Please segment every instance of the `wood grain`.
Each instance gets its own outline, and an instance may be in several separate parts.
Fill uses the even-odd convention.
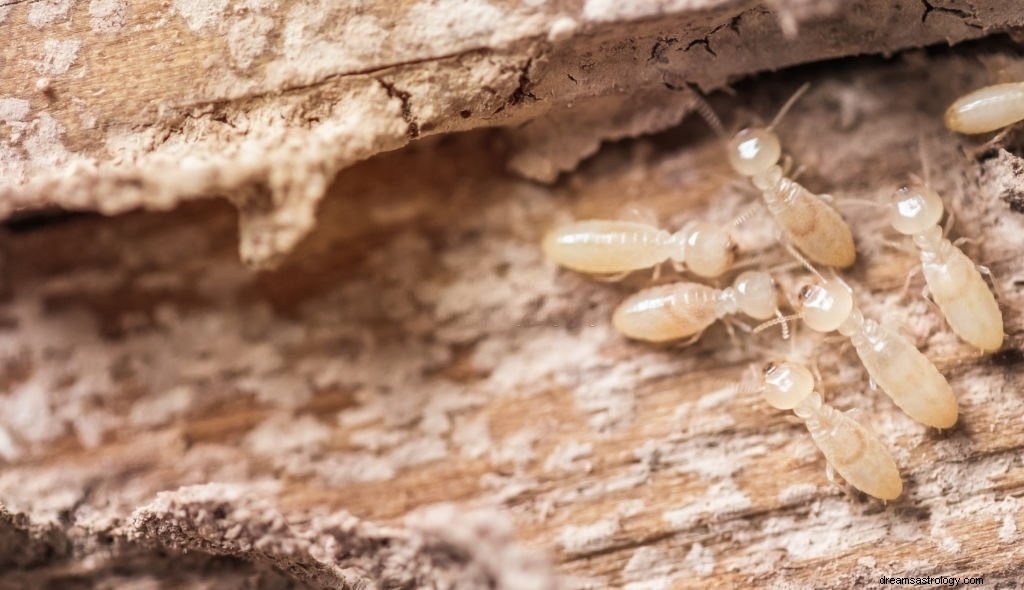
[[[904,330],[947,375],[961,402],[961,422],[947,433],[928,432],[868,386],[852,352],[801,331],[794,353],[819,363],[831,404],[855,410],[892,450],[905,477],[905,497],[886,506],[828,484],[822,459],[801,427],[736,385],[749,365],[790,351],[773,332],[735,344],[717,329],[692,348],[654,347],[625,341],[609,329],[609,312],[627,293],[651,281],[640,273],[619,284],[603,284],[551,267],[538,251],[542,232],[567,216],[614,215],[632,206],[651,207],[669,228],[695,217],[729,220],[753,195],[732,185],[717,142],[697,121],[654,138],[609,146],[560,183],[548,188],[503,174],[507,143],[494,131],[439,138],[355,166],[339,175],[320,211],[318,227],[276,271],[252,272],[236,261],[233,211],[219,202],[197,202],[163,214],[137,213],[110,218],[75,216],[5,229],[7,299],[3,302],[0,496],[9,511],[30,521],[7,526],[51,547],[23,558],[16,579],[23,587],[88,578],[116,585],[142,579],[178,553],[139,562],[140,546],[156,545],[233,558],[205,563],[202,578],[230,586],[246,575],[317,587],[351,583],[331,572],[355,556],[288,561],[275,552],[239,549],[204,533],[162,541],[139,522],[179,526],[204,516],[187,508],[174,518],[153,508],[155,494],[197,484],[228,483],[243,497],[266,498],[293,531],[306,531],[315,515],[336,511],[398,529],[431,504],[455,503],[458,516],[481,508],[512,517],[517,541],[549,555],[565,587],[850,587],[888,576],[984,576],[986,586],[1013,587],[1023,582],[1018,526],[1024,518],[1021,341],[1024,324],[1020,249],[1024,218],[1009,206],[1020,185],[1020,158],[1004,150],[974,160],[962,153],[973,145],[942,130],[939,115],[951,97],[988,77],[978,60],[1007,53],[996,43],[972,47],[968,53],[916,54],[895,62],[848,61],[765,77],[714,103],[730,120],[741,107],[768,114],[804,79],[816,83],[780,129],[785,147],[808,168],[804,181],[810,189],[834,194],[853,227],[862,259],[848,276],[866,313]],[[872,208],[844,205],[843,197],[880,198],[919,167],[917,138],[924,140],[933,183],[957,211],[957,233],[985,238],[971,253],[994,271],[1009,334],[1005,351],[981,358],[957,341],[915,289],[901,302],[898,292],[915,259],[880,243],[895,238]],[[772,243],[773,227],[763,215],[745,225],[737,236],[748,251]],[[791,292],[803,277],[789,270],[779,280]],[[422,586],[446,585],[426,576]],[[114,550],[95,539],[114,538]]]

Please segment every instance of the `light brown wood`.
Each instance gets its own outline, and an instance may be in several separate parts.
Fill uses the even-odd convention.
[[[869,385],[852,352],[799,330],[795,353],[819,363],[831,405],[855,410],[891,450],[905,477],[904,497],[886,506],[832,486],[804,428],[736,385],[749,365],[791,351],[774,330],[736,344],[717,327],[689,349],[629,343],[609,328],[613,306],[651,279],[644,273],[612,285],[556,269],[541,256],[543,231],[566,218],[616,215],[631,204],[653,208],[670,231],[694,217],[727,222],[757,195],[735,187],[715,136],[694,118],[659,136],[609,145],[551,187],[508,175],[504,166],[516,153],[508,132],[486,130],[427,139],[347,168],[332,183],[312,230],[275,270],[253,271],[237,259],[236,211],[217,199],[188,202],[168,212],[18,218],[4,227],[0,351],[0,588],[64,586],[83,580],[118,588],[155,580],[172,587],[308,586],[554,588],[827,587],[875,584],[880,576],[984,576],[986,587],[1024,583],[1019,526],[1024,525],[1022,295],[1020,179],[1024,166],[1016,151],[994,151],[976,160],[965,155],[975,144],[944,131],[940,113],[959,94],[991,79],[983,64],[1014,52],[994,39],[951,52],[909,53],[899,60],[853,59],[789,71],[738,84],[736,98],[717,96],[713,104],[729,124],[749,111],[767,116],[805,79],[815,84],[779,129],[785,150],[807,168],[800,181],[817,193],[831,193],[854,230],[860,261],[847,275],[865,313],[903,330],[948,377],[960,402],[961,420],[951,432],[937,433],[916,425]],[[929,156],[933,184],[957,215],[955,234],[983,238],[967,252],[992,269],[1008,332],[1005,350],[983,358],[955,339],[914,282],[905,301],[898,294],[915,258],[885,245],[887,219],[871,208],[843,203],[843,197],[879,199],[919,169],[918,138]],[[747,222],[737,237],[748,252],[772,245],[774,229],[766,213]],[[791,297],[803,276],[787,270],[779,280]],[[927,19],[950,16],[935,8]]]
[[[735,77],[809,61],[980,37],[989,29],[1024,26],[1022,14],[1001,0],[976,1],[973,14],[923,6],[916,0],[867,0],[817,9],[799,1],[777,1],[775,13],[749,1],[631,2],[615,8],[601,4],[419,2],[347,4],[302,0],[261,1],[45,0],[10,3],[0,5],[0,32],[7,41],[0,50],[0,151],[0,216],[22,208],[54,206],[118,213],[141,207],[162,210],[186,200],[225,195],[241,212],[240,253],[249,264],[269,266],[281,259],[314,225],[316,206],[337,170],[422,137],[482,127],[522,125],[511,137],[519,147],[509,164],[528,177],[551,180],[595,151],[602,141],[662,130],[677,123],[690,106],[687,83],[713,90]]]

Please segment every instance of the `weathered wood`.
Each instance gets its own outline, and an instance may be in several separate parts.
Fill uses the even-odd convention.
[[[551,187],[504,174],[508,161],[538,174],[574,165],[592,142],[556,126],[574,156],[565,157],[543,127],[561,86],[509,105],[502,124],[538,116],[529,127],[430,138],[351,166],[333,179],[313,230],[275,270],[257,272],[237,260],[236,212],[217,199],[185,203],[168,212],[22,218],[3,226],[0,331],[0,588],[159,584],[169,587],[502,587],[846,587],[873,584],[881,576],[985,576],[985,586],[1020,587],[1024,428],[1022,212],[1019,146],[968,158],[976,142],[943,131],[939,114],[956,95],[1022,67],[1008,42],[990,41],[965,47],[814,65],[746,82],[713,104],[728,123],[771,114],[803,80],[815,83],[779,129],[785,147],[806,170],[801,180],[814,191],[832,193],[853,225],[861,259],[848,276],[866,313],[905,330],[949,378],[961,402],[960,424],[948,433],[929,432],[902,415],[880,392],[871,392],[853,353],[802,331],[795,352],[818,361],[833,405],[856,410],[892,450],[905,476],[906,495],[888,506],[845,494],[825,480],[824,465],[802,427],[735,386],[749,365],[790,350],[772,331],[736,344],[716,328],[690,349],[630,344],[610,330],[613,305],[650,278],[642,273],[610,285],[555,269],[541,257],[539,241],[547,227],[569,217],[617,215],[633,206],[654,209],[668,228],[696,217],[728,221],[754,196],[734,184],[713,134],[697,119],[652,138],[610,145]],[[924,141],[933,183],[957,212],[956,234],[983,238],[967,250],[992,269],[1006,320],[1007,348],[983,358],[955,339],[913,285],[905,301],[898,294],[915,258],[881,244],[894,236],[877,210],[841,202],[844,197],[879,199],[920,168],[918,140]],[[686,108],[672,104],[663,120],[643,92],[606,105],[604,86],[590,88],[594,102],[568,119],[584,126],[619,108],[624,117],[592,137],[668,127]],[[231,144],[201,138],[218,115],[215,108],[167,136],[198,150]],[[896,46],[917,43],[964,16],[931,7],[923,27],[891,41]],[[190,181],[176,161],[169,193],[136,193],[129,205],[176,204]],[[773,228],[765,215],[748,221],[737,236],[749,252],[772,245]],[[143,175],[138,167],[95,175],[116,196],[109,213]],[[73,4],[73,19],[31,34],[84,33],[85,3]],[[0,27],[24,25],[32,6],[59,9],[56,3],[19,3]],[[287,94],[252,97],[267,113],[286,108]],[[179,21],[168,20],[141,38],[172,40]],[[33,203],[71,205],[69,193],[39,193]],[[664,16],[630,24],[653,36],[668,22]],[[159,93],[167,82],[145,79],[126,93]],[[295,90],[311,106],[328,81]],[[803,275],[786,270],[780,281],[791,296]],[[618,22],[591,40],[628,38]],[[407,66],[409,76],[437,71],[427,59]],[[967,21],[996,22],[1006,14],[979,10]],[[224,109],[250,113],[248,99],[230,98]],[[32,195],[28,185],[14,183],[4,197]],[[196,76],[172,78],[184,96]],[[122,58],[147,55],[142,41]],[[765,61],[720,75],[762,70]],[[488,60],[487,51],[451,58]],[[3,68],[17,61],[5,46]],[[549,65],[547,81],[565,72]],[[226,40],[203,36],[222,51]],[[86,84],[85,77],[50,84]]]
[[[339,176],[321,211],[320,226],[276,272],[249,272],[235,259],[232,212],[214,202],[198,203],[163,214],[70,218],[59,224],[9,229],[5,241],[9,297],[2,309],[4,359],[0,494],[9,510],[31,520],[35,538],[61,549],[13,558],[27,567],[11,579],[25,585],[89,576],[128,583],[178,555],[146,552],[151,545],[190,549],[192,554],[236,556],[316,587],[365,578],[444,586],[439,556],[451,552],[493,576],[531,575],[534,588],[548,583],[543,564],[483,535],[468,509],[508,512],[523,543],[554,554],[563,584],[579,586],[685,587],[772,585],[847,587],[890,575],[984,575],[987,583],[1019,584],[1022,464],[1020,237],[1024,220],[1007,199],[1018,193],[1020,160],[1005,152],[976,164],[957,150],[972,145],[941,130],[938,114],[952,96],[987,78],[976,57],[920,55],[895,63],[865,62],[799,72],[740,87],[740,97],[716,106],[730,115],[738,103],[769,114],[803,78],[818,81],[780,130],[786,146],[807,168],[806,185],[836,195],[855,229],[862,260],[849,276],[867,313],[905,328],[949,377],[961,401],[961,424],[942,435],[919,428],[867,385],[853,355],[801,333],[826,376],[833,404],[857,409],[893,451],[906,477],[906,496],[887,506],[844,494],[825,480],[823,463],[803,430],[750,394],[732,391],[747,364],[786,350],[771,333],[737,348],[718,330],[690,349],[662,349],[626,342],[609,329],[610,308],[645,277],[610,286],[557,270],[541,259],[537,241],[545,228],[566,215],[610,215],[630,203],[654,207],[670,227],[696,216],[727,220],[750,196],[730,186],[718,145],[697,123],[659,139],[608,148],[565,182],[551,189],[500,175],[502,149],[488,133],[442,139],[357,165]],[[995,273],[1007,322],[1008,348],[994,357],[978,358],[947,331],[929,307],[914,295],[901,304],[897,293],[913,258],[880,246],[885,220],[870,208],[842,205],[842,197],[881,198],[910,172],[919,172],[917,137],[924,138],[935,186],[956,206],[959,233],[985,237],[974,251]],[[440,502],[461,507],[424,525],[344,534],[310,515],[337,510],[397,528],[412,513]],[[442,522],[441,549],[367,551],[368,538],[411,547]],[[239,561],[203,561],[204,579],[235,580],[246,571]],[[739,236],[748,248],[772,236],[769,220],[757,217]],[[456,583],[472,586],[475,575],[458,569]],[[210,481],[227,487],[173,490]]]
[[[417,138],[480,127],[516,125],[540,118],[519,133],[520,153],[510,164],[527,176],[550,179],[595,151],[601,140],[651,132],[675,124],[689,106],[689,96],[669,89],[693,83],[716,89],[736,77],[807,61],[967,39],[1024,23],[1021,12],[1001,0],[976,1],[968,12],[910,0],[869,0],[824,6],[798,1],[779,1],[774,13],[751,1],[590,3],[489,4],[463,2],[344,4],[307,0],[260,1],[52,0],[10,3],[0,6],[0,32],[7,41],[0,50],[0,216],[17,209],[52,205],[114,213],[141,207],[164,210],[185,199],[225,195],[241,209],[241,257],[254,264],[273,264],[313,227],[316,206],[336,171],[369,156],[400,147]]]

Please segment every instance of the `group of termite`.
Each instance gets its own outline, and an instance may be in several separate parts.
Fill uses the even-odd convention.
[[[857,258],[851,229],[832,205],[832,197],[812,193],[789,175],[775,128],[805,90],[806,84],[785,103],[769,126],[746,128],[729,136],[707,103],[695,95],[696,109],[724,140],[731,170],[752,182],[779,228],[782,241],[793,257],[811,272],[812,279],[802,286],[791,304],[795,312],[787,316],[779,309],[779,294],[770,271],[749,269],[737,275],[729,288],[719,289],[689,280],[649,287],[630,296],[615,309],[612,322],[617,331],[628,338],[651,342],[695,342],[710,325],[721,319],[734,335],[732,315],[742,313],[761,322],[752,333],[781,324],[784,338],[790,338],[787,322],[799,319],[811,330],[821,333],[837,331],[851,343],[873,384],[885,392],[902,411],[921,424],[939,429],[950,429],[958,419],[958,402],[947,380],[924,354],[901,334],[860,313],[851,288],[834,270],[852,266]],[[669,263],[676,271],[709,280],[723,276],[736,266],[737,249],[729,230],[749,217],[749,210],[730,225],[694,221],[673,234],[651,223],[623,220],[580,220],[557,228],[545,237],[542,248],[550,261],[572,270],[611,280],[653,266],[656,279],[662,264]],[[911,237],[919,254],[927,291],[956,335],[985,354],[1000,349],[1004,336],[1002,315],[992,291],[982,276],[989,270],[974,263],[947,235],[950,224],[942,228],[943,200],[928,184],[926,175],[895,191],[886,205],[889,221],[896,233]],[[825,403],[816,389],[817,369],[792,360],[778,360],[765,364],[753,387],[774,408],[793,411],[805,424],[816,446],[826,458],[831,482],[837,472],[847,484],[883,501],[899,498],[904,486],[895,460],[876,435],[848,415]],[[963,134],[989,133],[1024,120],[1024,83],[988,86],[956,100],[944,114],[948,129]],[[827,278],[815,264],[833,269]]]

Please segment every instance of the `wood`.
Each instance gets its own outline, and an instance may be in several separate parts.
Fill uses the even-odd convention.
[[[526,125],[511,135],[520,146],[509,165],[528,177],[551,180],[596,150],[601,141],[657,131],[676,124],[690,106],[687,83],[708,90],[724,86],[731,78],[814,60],[969,39],[1024,23],[1024,16],[1001,0],[976,1],[973,13],[940,8],[914,0],[865,0],[821,9],[800,1],[780,0],[774,13],[750,1],[631,2],[614,10],[594,2],[581,8],[560,3],[527,3],[495,6],[485,2],[337,4],[308,0],[263,1],[128,0],[3,0],[0,4],[0,30],[9,41],[0,50],[0,164],[0,214],[49,206],[117,213],[140,207],[163,210],[190,199],[224,195],[241,210],[240,255],[252,265],[272,266],[314,226],[316,207],[338,169],[427,136],[482,127]]]
[[[1024,339],[1020,145],[968,157],[976,142],[944,131],[940,113],[958,94],[993,80],[985,64],[1018,67],[1009,42],[991,40],[952,50],[907,53],[898,60],[852,59],[761,76],[712,102],[728,125],[755,114],[767,120],[800,82],[814,82],[778,131],[812,191],[832,193],[854,229],[860,260],[847,277],[864,312],[903,329],[948,377],[960,400],[961,421],[951,432],[937,433],[914,424],[868,384],[852,352],[800,330],[793,353],[818,362],[832,405],[855,410],[892,451],[905,477],[905,496],[886,506],[832,486],[805,430],[737,385],[750,364],[791,352],[774,331],[735,343],[719,328],[686,349],[630,343],[610,330],[610,312],[624,296],[651,281],[643,272],[611,285],[555,269],[541,257],[542,233],[562,219],[616,215],[632,206],[652,208],[669,229],[695,217],[725,222],[744,208],[754,193],[736,186],[715,137],[694,117],[663,134],[609,145],[554,185],[541,185],[503,172],[520,148],[518,132],[486,130],[424,139],[346,168],[334,179],[317,213],[317,225],[274,270],[253,270],[238,260],[235,211],[218,200],[194,200],[167,212],[17,218],[5,227],[0,325],[0,569],[0,588],[159,583],[176,587],[480,587],[529,588],[850,587],[888,576],[984,576],[986,586],[1024,584],[1018,524],[1024,522],[1022,447]],[[913,283],[905,301],[898,294],[915,258],[881,243],[895,238],[879,212],[841,199],[880,199],[920,169],[917,140],[923,140],[933,185],[957,211],[955,234],[983,238],[967,251],[993,270],[1008,334],[1005,350],[982,358],[957,341]],[[736,235],[746,252],[773,246],[771,219],[761,214]],[[783,290],[792,296],[804,276],[790,269],[779,274]],[[765,263],[785,260],[776,248]]]

